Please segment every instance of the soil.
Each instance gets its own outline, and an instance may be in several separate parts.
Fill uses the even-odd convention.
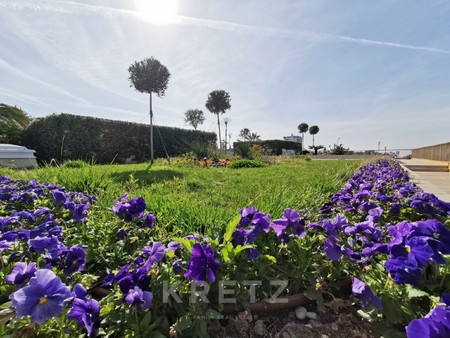
[[[317,313],[317,320],[309,319],[300,320],[296,318],[294,310],[260,315],[252,314],[248,311],[244,311],[232,316],[228,316],[224,319],[213,321],[209,326],[209,332],[211,337],[228,338],[323,338],[379,338],[380,336],[375,325],[363,319],[356,314],[356,309],[352,307],[348,307],[336,313],[332,311],[324,313],[320,313],[314,309],[308,308],[308,311],[313,311]]]

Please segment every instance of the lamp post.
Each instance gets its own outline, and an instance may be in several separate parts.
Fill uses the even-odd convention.
[[[61,143],[61,148],[60,152],[61,162],[63,159],[64,145],[64,141],[67,133],[69,132],[68,130],[64,130],[64,132]]]
[[[223,120],[225,124],[225,150],[229,149],[228,148],[227,139],[227,131],[228,123],[232,120],[230,119],[226,117],[226,118],[223,119]]]

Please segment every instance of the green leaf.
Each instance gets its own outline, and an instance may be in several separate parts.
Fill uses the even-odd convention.
[[[101,317],[105,317],[109,315],[114,309],[114,305],[112,302],[101,307],[100,314]]]
[[[191,327],[192,323],[192,320],[189,315],[184,315],[179,318],[178,319],[176,323],[177,328],[182,331],[187,329],[187,328]]]
[[[408,296],[409,298],[424,297],[430,296],[428,293],[421,290],[415,288],[409,285],[407,287]]]
[[[230,261],[229,253],[232,249],[233,247],[231,243],[229,242],[227,243],[226,243],[221,251],[222,257],[224,262],[226,262]]]
[[[191,252],[192,250],[192,243],[191,241],[184,238],[182,238],[176,237],[171,239],[174,241],[180,242],[183,245],[187,251]]]
[[[219,312],[215,310],[211,309],[207,309],[205,313],[205,316],[210,319],[222,319],[224,316]]]
[[[264,255],[264,259],[265,258],[272,263],[275,264],[277,263],[277,261],[275,257],[271,255]]]
[[[235,248],[234,249],[234,254],[236,255],[243,251],[247,249],[252,248],[252,245],[247,245],[241,246],[243,245],[239,245]]]
[[[382,301],[383,311],[384,318],[391,323],[395,324],[403,322],[402,321],[402,315],[400,311],[398,302],[395,301],[391,299],[384,298]]]
[[[148,325],[149,327],[149,325],[151,321],[151,313],[149,310],[145,315],[141,321],[140,325],[142,329],[145,329]]]
[[[241,216],[239,213],[235,218],[234,218],[228,223],[224,237],[224,241],[223,242],[224,244],[228,242],[231,238],[234,231],[239,223]]]
[[[312,289],[308,289],[303,292],[304,296],[311,300],[317,300],[318,296],[318,293]]]

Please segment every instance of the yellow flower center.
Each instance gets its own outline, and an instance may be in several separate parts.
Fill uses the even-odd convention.
[[[45,304],[48,300],[46,295],[45,295],[39,299],[39,303],[40,305]]]
[[[406,251],[408,254],[412,251],[411,250],[409,246],[406,246]]]

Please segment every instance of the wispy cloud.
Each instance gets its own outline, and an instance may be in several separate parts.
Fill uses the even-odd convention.
[[[88,103],[87,101],[74,95],[68,91],[62,88],[46,82],[34,77],[31,75],[22,71],[22,70],[16,68],[4,60],[0,58],[0,68],[17,76],[54,91],[60,94],[75,100],[78,102],[86,104]]]
[[[339,43],[339,42],[378,46],[442,54],[450,54],[450,50],[438,48],[405,44],[393,42],[368,39],[343,35],[330,34],[303,30],[281,29],[253,26],[224,21],[178,16],[175,24],[194,26],[216,30],[244,34],[273,37],[290,38],[320,42],[325,43]],[[39,2],[26,0],[20,1],[0,0],[0,7],[18,10],[28,9],[38,11],[48,11],[68,14],[87,15],[95,15],[111,17],[119,17],[134,20],[142,20],[135,11],[123,9],[92,5],[69,1],[41,0]]]

